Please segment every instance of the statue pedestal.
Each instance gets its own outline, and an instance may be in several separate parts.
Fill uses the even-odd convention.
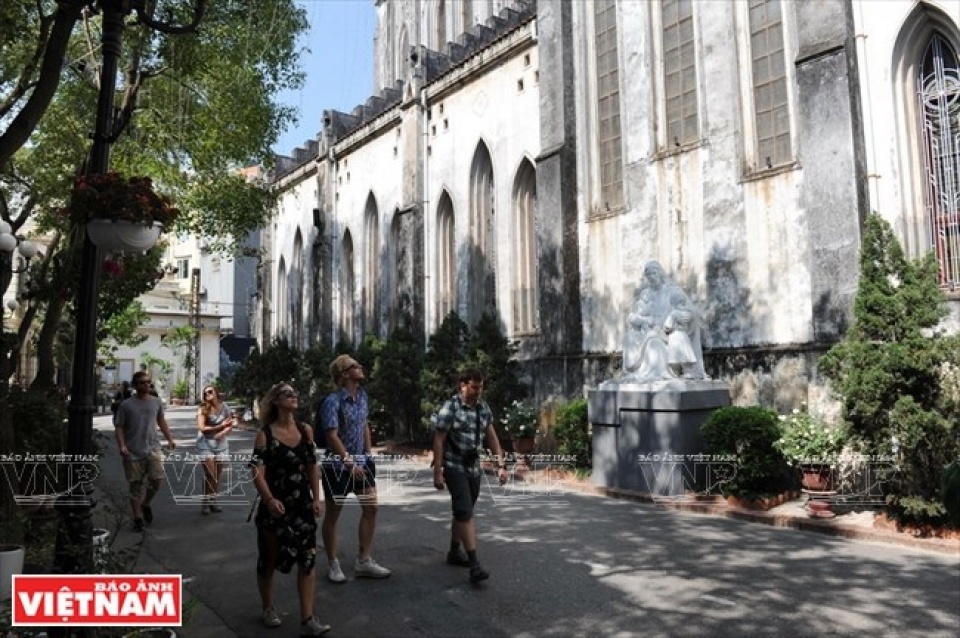
[[[593,481],[599,486],[631,490],[658,496],[681,496],[689,491],[704,488],[709,481],[710,459],[702,456],[706,453],[699,431],[700,426],[714,409],[730,404],[729,386],[725,383],[708,380],[675,380],[649,382],[624,382],[608,381],[588,393],[588,417],[593,427]]]

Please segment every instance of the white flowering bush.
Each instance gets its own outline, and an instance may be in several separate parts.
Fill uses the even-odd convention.
[[[844,427],[827,423],[803,410],[795,409],[791,414],[778,416],[778,422],[781,432],[780,438],[773,444],[783,455],[791,466],[798,467],[803,465],[822,464],[834,465],[839,458],[847,441],[847,433]]]
[[[503,414],[500,420],[504,434],[513,439],[531,437],[536,435],[538,419],[538,411],[533,405],[525,401],[515,400],[504,409]]]

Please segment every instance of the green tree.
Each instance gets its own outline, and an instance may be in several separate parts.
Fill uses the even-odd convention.
[[[469,329],[456,312],[451,311],[443,320],[434,334],[430,336],[419,377],[421,393],[420,404],[420,412],[422,416],[422,432],[428,433],[432,425],[430,419],[442,405],[448,399],[457,391],[457,373],[466,356],[467,342],[469,338]]]
[[[368,384],[369,395],[382,413],[383,426],[387,433],[402,439],[413,440],[417,437],[420,424],[420,389],[418,381],[422,365],[420,349],[412,331],[405,327],[397,327],[381,347]]]
[[[479,368],[485,377],[483,397],[493,411],[498,424],[505,408],[516,400],[523,400],[528,394],[528,390],[520,381],[520,365],[513,357],[515,351],[501,330],[499,323],[493,315],[484,311],[469,338],[466,349],[466,364]]]
[[[116,351],[119,347],[135,347],[146,341],[147,336],[140,331],[141,326],[148,320],[149,315],[139,301],[134,301],[124,310],[114,315],[100,326],[98,342],[98,352],[100,357],[106,359],[113,359]]]
[[[237,396],[246,396],[256,416],[256,402],[275,384],[281,382],[291,383],[303,397],[309,396],[310,379],[302,377],[301,354],[283,338],[277,337],[264,351],[254,351],[244,361],[233,376],[233,393]],[[309,407],[301,402],[301,413],[298,418],[309,419]]]
[[[178,366],[183,373],[178,374],[177,382],[185,381],[188,387],[191,370],[195,367],[194,354],[194,344],[198,334],[196,329],[188,324],[172,328],[166,332],[163,338],[163,345],[177,357]],[[178,398],[187,398],[183,396]]]
[[[957,336],[946,336],[937,326],[946,313],[944,298],[937,284],[937,263],[932,253],[915,262],[907,259],[889,224],[876,214],[867,217],[860,258],[860,277],[854,305],[854,323],[842,341],[821,358],[820,366],[843,401],[843,416],[867,453],[895,457],[898,471],[889,485],[887,500],[891,514],[899,518],[925,522],[944,520],[945,511],[939,494],[941,469],[960,453],[957,436],[960,417],[955,393],[945,385],[946,373],[956,365],[960,351]]]
[[[292,0],[226,0],[213,3],[196,0],[173,0],[163,3],[162,23],[154,13],[158,3],[144,3],[136,21],[128,20],[124,32],[116,116],[112,124],[112,165],[117,171],[147,175],[183,209],[179,228],[199,234],[221,249],[235,249],[269,215],[274,197],[266,188],[237,176],[239,167],[269,163],[271,146],[295,113],[275,101],[280,91],[300,86],[302,77],[297,63],[296,37],[307,27],[303,10]],[[96,107],[98,87],[90,72],[98,68],[99,13],[81,11],[92,2],[81,0],[26,2],[6,2],[0,16],[4,29],[0,49],[0,170],[0,216],[18,230],[30,219],[59,239],[48,253],[44,272],[34,267],[30,303],[38,308],[27,323],[42,318],[45,323],[38,333],[38,385],[53,384],[53,356],[64,316],[72,323],[71,295],[79,269],[75,267],[84,229],[70,228],[61,212],[76,174],[85,163]],[[116,280],[117,304],[101,307],[101,322],[126,306],[156,280],[131,270]]]

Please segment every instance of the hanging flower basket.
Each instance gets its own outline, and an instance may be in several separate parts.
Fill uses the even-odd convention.
[[[91,241],[102,249],[114,252],[143,252],[155,245],[161,231],[170,227],[179,213],[168,197],[157,193],[149,177],[124,177],[117,173],[79,175],[75,182],[67,212],[72,222],[86,226]]]
[[[154,223],[148,226],[141,223],[119,220],[94,219],[87,223],[87,232],[91,241],[102,250],[109,252],[146,252],[155,245],[159,238],[162,228],[159,223]]]

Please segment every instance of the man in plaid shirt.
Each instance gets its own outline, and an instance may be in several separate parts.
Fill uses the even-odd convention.
[[[476,536],[473,515],[474,506],[478,498],[482,471],[479,464],[479,458],[485,437],[497,460],[499,483],[504,484],[507,478],[501,447],[494,428],[493,414],[488,405],[480,399],[483,388],[483,376],[477,369],[465,369],[459,376],[459,393],[447,401],[437,413],[433,448],[434,458],[434,484],[437,490],[448,488],[451,496],[453,514],[450,550],[447,555],[448,564],[470,568],[470,580],[475,583],[489,578],[489,574],[479,564],[476,553]]]

